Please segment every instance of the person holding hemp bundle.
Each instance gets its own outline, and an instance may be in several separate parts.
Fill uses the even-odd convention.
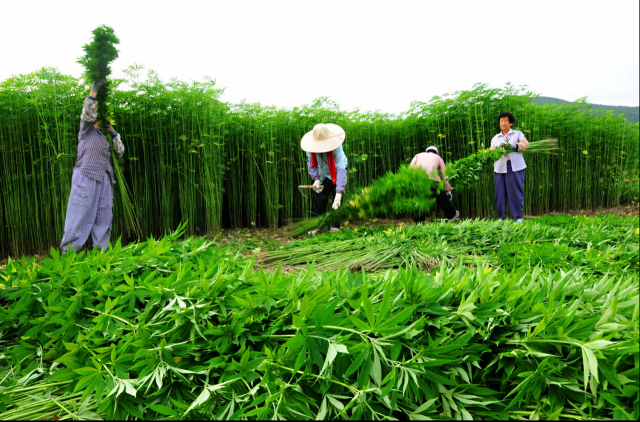
[[[411,167],[419,167],[423,169],[429,174],[429,178],[437,182],[444,180],[445,189],[438,194],[435,185],[432,189],[432,194],[435,196],[437,205],[443,212],[448,221],[453,222],[459,220],[460,213],[451,206],[451,191],[453,188],[446,179],[444,171],[446,167],[444,162],[439,155],[438,149],[434,146],[429,146],[426,150],[426,152],[415,155],[410,164]],[[426,215],[418,215],[413,220],[417,223],[424,221]]]
[[[515,218],[517,223],[521,223],[523,219],[524,189],[525,177],[524,170],[526,166],[522,153],[530,145],[523,133],[512,129],[515,119],[511,112],[503,112],[498,117],[501,132],[494,136],[491,142],[491,150],[499,147],[507,149],[509,153],[494,163],[495,205],[501,221],[506,219],[506,201],[509,205],[510,216]]]
[[[319,216],[327,212],[328,202],[330,195],[334,194],[332,207],[335,211],[341,206],[342,195],[347,183],[347,167],[348,161],[342,146],[345,139],[345,132],[340,126],[330,123],[315,125],[312,131],[305,134],[301,141],[301,147],[308,155],[308,172],[313,179],[312,216]],[[337,232],[339,228],[339,223],[329,228],[331,232]],[[314,229],[308,234],[316,234],[319,229]]]
[[[109,143],[103,133],[108,133],[112,135],[114,151],[117,157],[121,157],[124,153],[124,146],[118,133],[108,124],[104,124],[102,131],[97,120],[97,93],[106,82],[106,78],[102,77],[93,83],[89,97],[84,100],[83,109],[81,114],[77,157],[72,176],[72,185],[65,220],[64,234],[61,243],[61,249],[66,253],[69,247],[79,250],[85,243],[91,233],[94,246],[104,251],[108,248],[112,222],[113,189],[111,184],[115,184],[114,172]]]

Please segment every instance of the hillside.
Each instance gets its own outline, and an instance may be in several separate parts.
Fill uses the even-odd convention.
[[[587,103],[586,104],[592,107],[597,110],[604,111],[613,110],[616,115],[624,112],[626,118],[633,123],[637,123],[639,120],[639,107],[637,106],[633,107],[629,106],[616,106]],[[546,104],[550,103],[567,104],[573,102],[551,97],[540,97],[533,100],[539,104]]]

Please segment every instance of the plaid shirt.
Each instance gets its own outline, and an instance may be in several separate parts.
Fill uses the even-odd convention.
[[[115,183],[114,172],[110,152],[110,146],[102,131],[93,125],[97,117],[97,101],[91,97],[87,97],[84,101],[80,124],[80,128],[78,136],[79,141],[78,148],[77,159],[75,167],[82,171],[87,177],[102,182],[105,172],[107,172],[113,184]],[[124,147],[118,133],[113,139],[114,149],[118,157],[122,156],[124,152]]]

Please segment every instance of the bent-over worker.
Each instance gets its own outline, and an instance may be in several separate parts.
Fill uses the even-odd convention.
[[[434,146],[429,146],[424,153],[416,154],[410,164],[411,167],[418,167],[422,168],[429,174],[429,178],[437,182],[444,181],[445,189],[437,193],[437,186],[432,186],[432,193],[435,197],[437,205],[443,212],[446,218],[451,222],[459,220],[460,213],[452,207],[450,200],[450,192],[453,188],[446,179],[444,171],[446,167],[444,162],[439,155],[438,149]],[[426,215],[420,215],[413,218],[416,223],[424,221]]]
[[[342,146],[345,139],[345,132],[340,126],[330,123],[315,125],[313,130],[305,134],[301,141],[301,148],[307,153],[308,161],[308,171],[313,180],[312,215],[319,216],[327,212],[328,203],[330,196],[334,196],[332,207],[335,211],[340,207],[343,192],[347,183],[347,167],[348,161]],[[339,223],[330,228],[331,233],[339,230]],[[318,230],[309,231],[309,234],[316,234]]]

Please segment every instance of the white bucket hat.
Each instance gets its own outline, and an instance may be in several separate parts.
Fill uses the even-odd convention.
[[[429,146],[426,150],[426,152],[434,151],[437,154],[439,154],[438,149],[434,146]]]
[[[342,144],[345,138],[345,132],[339,125],[328,123],[326,124],[316,124],[313,130],[304,135],[301,141],[301,147],[304,151],[312,153],[322,153],[332,151]]]

